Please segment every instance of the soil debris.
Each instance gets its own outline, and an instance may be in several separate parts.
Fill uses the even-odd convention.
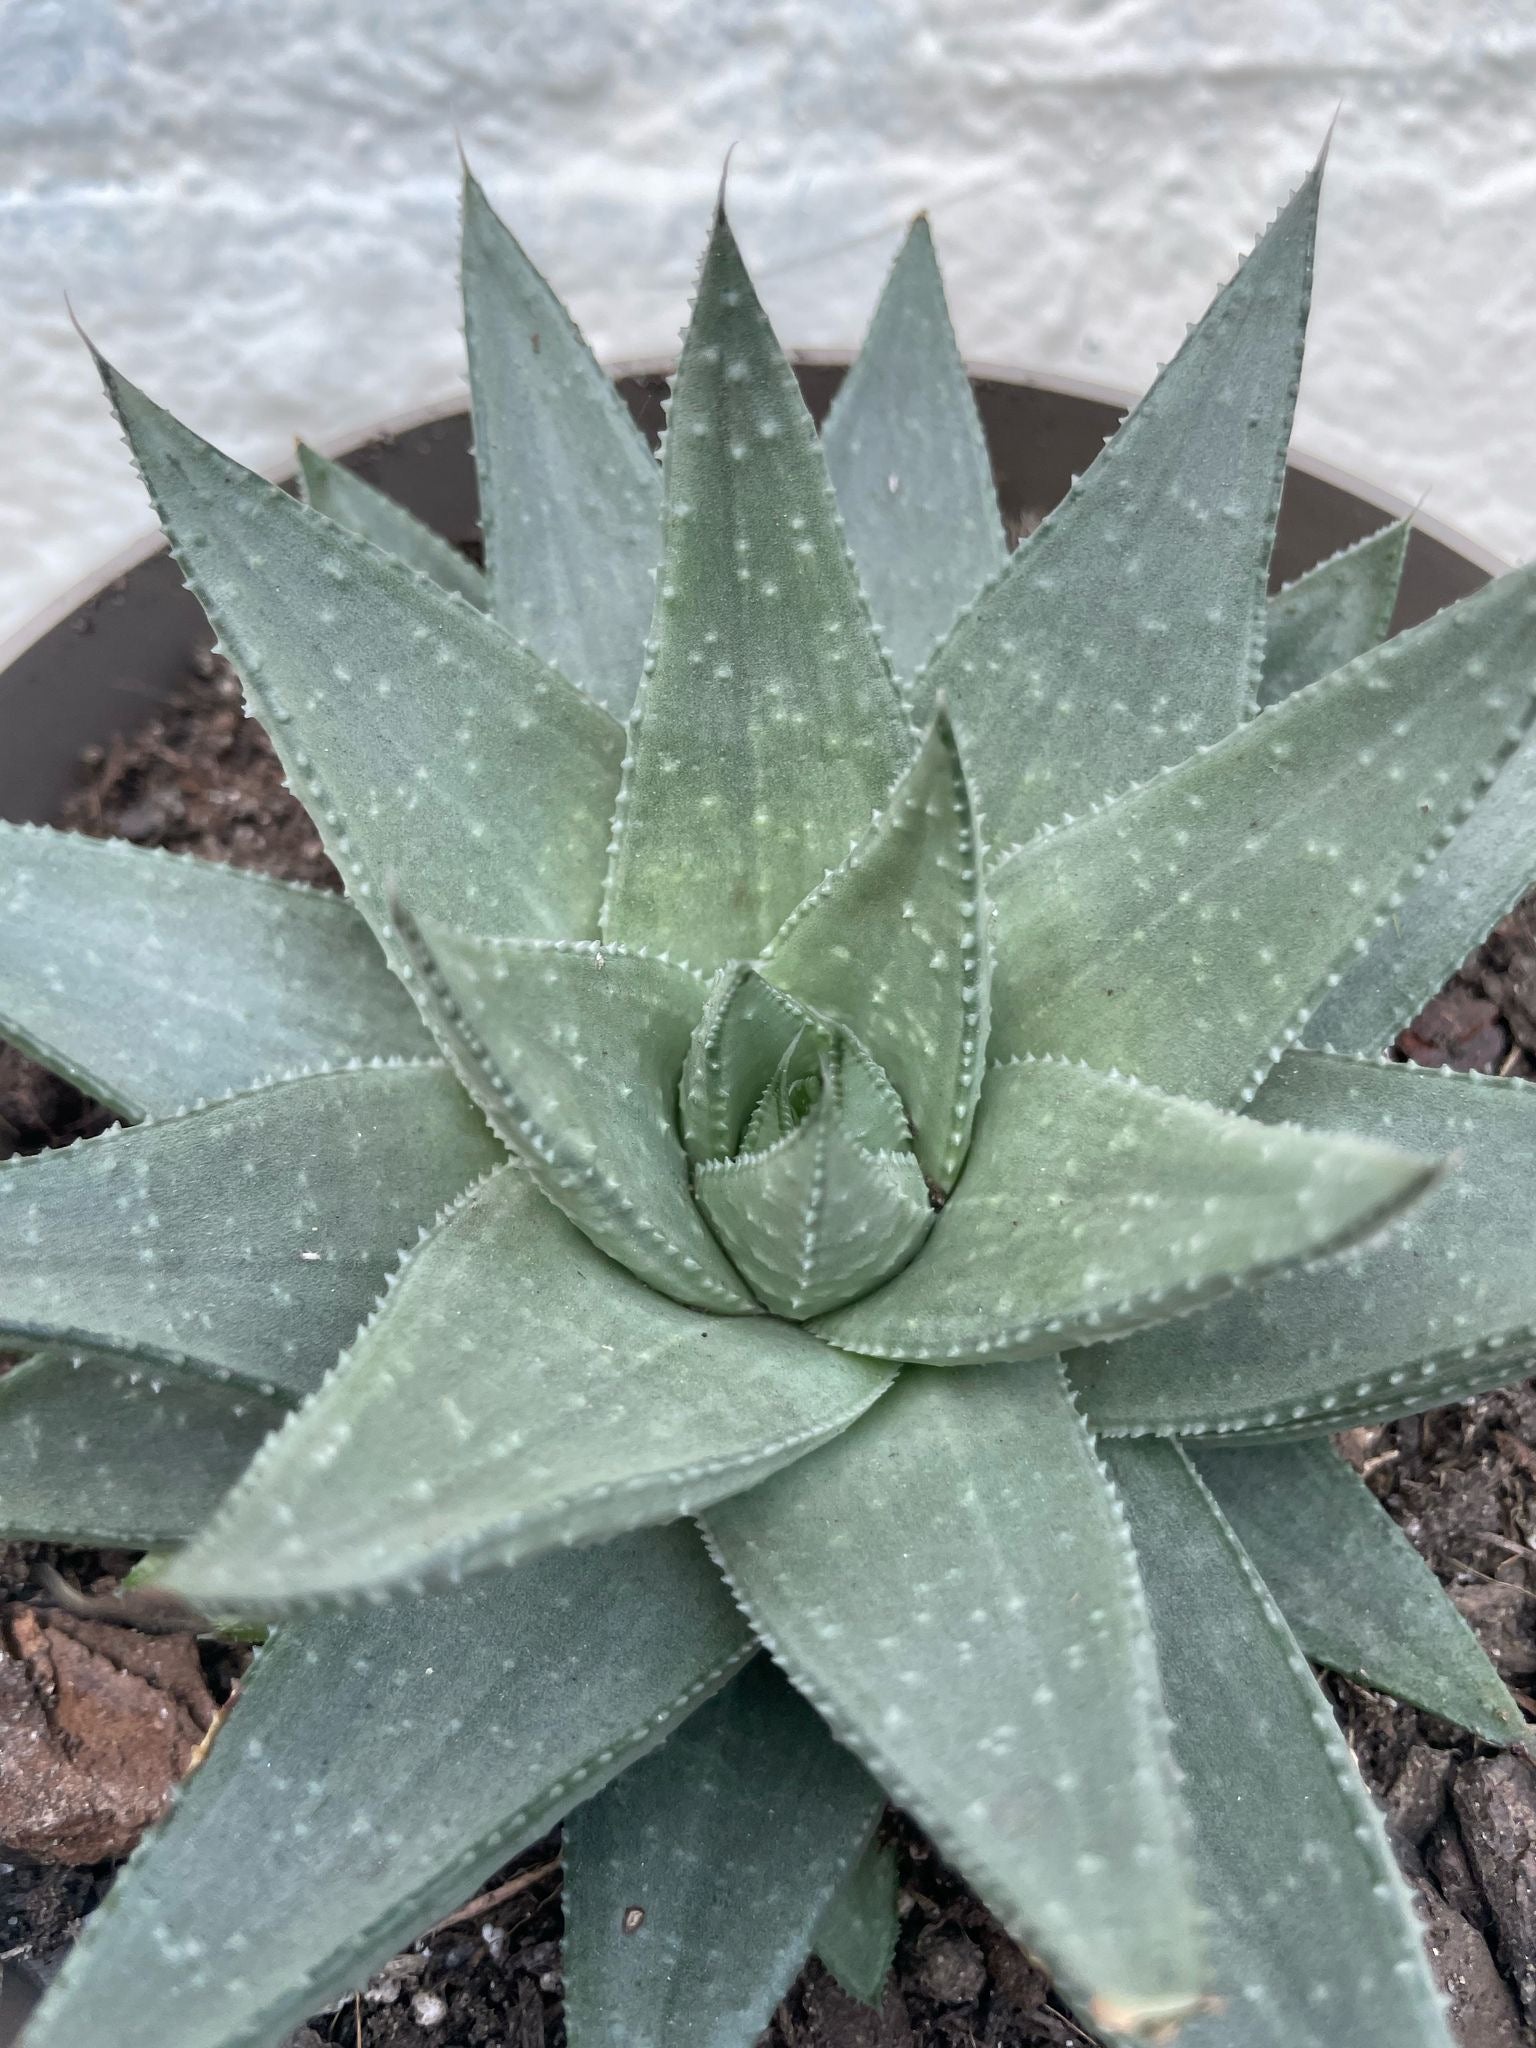
[[[58,823],[96,838],[111,836],[267,872],[320,887],[339,889],[341,883],[306,812],[286,786],[280,765],[262,729],[243,715],[241,687],[233,670],[217,656],[199,655],[185,688],[147,725],[85,754],[83,786],[64,805]]]
[[[1536,892],[1532,892],[1499,922],[1485,942],[1474,950],[1441,993],[1430,1001],[1395,1043],[1393,1056],[1431,1067],[1443,1066],[1536,1078]]]
[[[57,1610],[12,1603],[0,1611],[0,1841],[40,1862],[86,1865],[128,1854],[145,1827],[160,1816],[215,1715],[195,1645],[187,1636],[160,1637]]]

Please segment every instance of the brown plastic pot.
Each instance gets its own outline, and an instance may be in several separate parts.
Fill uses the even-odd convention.
[[[209,642],[207,625],[162,545],[151,538],[130,549],[0,649],[0,819],[46,823],[71,787],[82,750],[142,724],[186,676],[189,652]],[[1124,412],[1125,400],[1087,384],[1023,377],[981,366],[973,374],[1005,515],[1048,508],[1064,494],[1074,474],[1086,469]],[[478,531],[477,496],[466,414],[393,424],[344,457],[355,469],[456,542]],[[1278,584],[1411,508],[1302,457],[1289,466],[1272,569]],[[1503,566],[1497,559],[1434,521],[1415,519],[1394,626],[1411,626],[1478,587]],[[639,422],[654,436],[660,429],[665,372],[647,365],[618,373],[621,389]],[[843,373],[846,359],[806,355],[798,361],[802,386],[816,416],[823,414]]]

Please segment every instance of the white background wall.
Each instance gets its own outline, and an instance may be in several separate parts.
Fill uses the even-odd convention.
[[[457,397],[462,387],[454,282],[455,126],[504,211],[607,357],[671,352],[723,152],[737,141],[732,196],[739,229],[786,339],[820,347],[855,343],[906,213],[926,203],[934,216],[963,344],[972,355],[1140,387],[1305,168],[1340,100],[1298,444],[1412,496],[1508,555],[1536,549],[1536,5],[1451,0],[538,0],[0,0],[0,635],[145,527],[147,514],[63,308],[64,290],[107,351],[195,425],[258,466],[279,468],[295,431],[332,443],[384,416]]]

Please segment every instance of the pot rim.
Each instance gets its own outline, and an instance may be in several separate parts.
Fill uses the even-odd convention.
[[[1494,578],[1505,573],[1514,565],[1449,522],[1424,514],[1417,503],[1322,459],[1290,449],[1286,467],[1349,494],[1393,519],[1409,519],[1415,529]],[[106,589],[166,549],[166,538],[158,528],[149,528],[68,587],[0,640],[0,675],[32,647]],[[1051,395],[1129,410],[1138,398],[1121,388],[1087,378],[967,358],[967,373],[975,381],[1029,387]],[[438,401],[385,416],[363,431],[316,439],[312,444],[334,459],[381,440],[397,438],[463,415],[468,404]],[[668,378],[676,367],[668,358],[633,358],[603,365],[613,380]],[[792,349],[787,352],[793,364],[847,370],[855,359],[851,351],[830,349]],[[297,472],[286,465],[271,480],[284,483]]]

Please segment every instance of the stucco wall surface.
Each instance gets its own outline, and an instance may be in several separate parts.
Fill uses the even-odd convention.
[[[1510,556],[1536,551],[1536,236],[1536,7],[1479,0],[1042,0],[520,0],[0,0],[0,635],[145,528],[147,512],[64,310],[64,291],[107,352],[191,422],[258,467],[280,469],[296,431],[335,446],[379,418],[457,398],[463,380],[455,295],[456,128],[497,201],[609,358],[671,353],[723,154],[734,141],[733,211],[782,333],[801,345],[853,345],[908,212],[925,203],[934,217],[963,345],[972,355],[1140,388],[1310,161],[1339,101],[1298,444],[1403,492]]]

